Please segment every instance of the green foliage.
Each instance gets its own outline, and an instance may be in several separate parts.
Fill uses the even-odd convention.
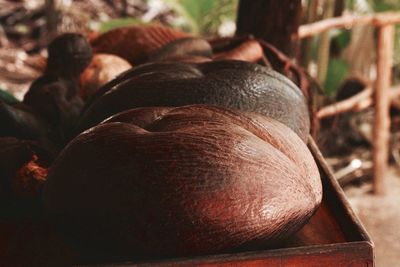
[[[349,0],[345,1],[345,9],[352,10],[354,6],[354,0]]]
[[[396,36],[395,39],[394,60],[394,64],[400,64],[400,25],[397,25],[395,28],[395,32]]]
[[[400,9],[400,1],[396,0],[371,0],[369,1],[374,11],[379,12],[389,11],[398,10]]]
[[[1,100],[8,104],[16,104],[20,102],[20,101],[13,96],[10,92],[7,92],[7,91],[0,88],[0,100]]]
[[[333,96],[338,87],[345,77],[351,63],[350,64],[343,60],[332,58],[331,57],[328,69],[327,79],[325,83],[325,89],[328,96]],[[400,0],[366,0],[367,3],[374,12],[400,11]],[[333,37],[332,41],[335,41],[339,46],[340,50],[344,51],[343,50],[349,43],[351,39],[351,32],[346,30],[341,30],[341,33]],[[395,48],[394,57],[394,64],[400,64],[400,25],[397,25],[396,28]],[[346,0],[345,2],[347,10],[354,10],[355,4],[361,1],[351,0]]]
[[[203,35],[203,36],[216,34],[220,25],[226,20],[235,21],[237,9],[238,0],[165,0],[165,3],[175,12],[178,17],[173,26],[178,27],[187,32],[190,32],[197,35]],[[143,23],[140,19],[132,18],[118,18],[120,19],[115,19],[104,22],[100,25],[100,31],[104,32],[115,28],[134,25]]]
[[[329,96],[334,96],[338,87],[342,83],[346,76],[350,68],[349,64],[345,61],[340,59],[335,58],[331,58],[328,66],[328,70],[326,79],[325,84],[325,93]]]
[[[342,50],[347,47],[347,46],[350,42],[351,38],[351,35],[350,31],[346,30],[340,30],[338,34],[332,38],[332,41],[336,42],[341,50]]]
[[[166,2],[183,20],[181,27],[184,30],[195,34],[208,35],[216,33],[220,24],[226,20],[235,20],[237,5],[239,0],[221,0],[217,1],[213,0],[167,0]]]
[[[100,32],[105,32],[110,30],[116,28],[122,27],[135,25],[139,24],[143,24],[143,23],[140,19],[132,18],[117,18],[119,19],[114,19],[104,22],[100,25]]]

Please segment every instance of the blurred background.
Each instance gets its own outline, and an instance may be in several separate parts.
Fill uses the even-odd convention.
[[[160,24],[176,28],[189,33],[206,37],[229,37],[235,35],[238,5],[238,0],[45,0],[8,1],[0,0],[0,94],[10,94],[21,100],[32,82],[42,74],[46,59],[46,45],[58,34],[64,32],[81,32],[89,37],[122,26],[149,24]],[[318,123],[315,139],[358,214],[372,236],[377,248],[377,266],[400,266],[400,230],[400,208],[397,204],[400,200],[400,100],[398,96],[391,102],[391,130],[389,154],[390,168],[387,176],[388,192],[382,196],[370,194],[372,186],[372,149],[373,107],[369,107],[323,118]],[[312,85],[313,111],[327,105],[350,98],[373,84],[376,77],[376,53],[377,33],[373,26],[358,26],[345,29],[333,30],[298,41],[291,59],[294,63],[306,70],[315,83]],[[301,25],[344,15],[365,15],[389,11],[400,11],[400,0],[302,0]],[[394,28],[396,32],[393,57],[392,78],[391,84],[400,83],[400,24]]]
[[[143,24],[161,24],[173,27],[195,35],[224,37],[234,35],[236,28],[236,19],[238,0],[199,0],[119,0],[115,1],[99,0],[42,0],[8,1],[0,0],[1,9],[0,14],[0,87],[17,93],[26,88],[22,82],[35,75],[34,69],[20,68],[18,72],[21,77],[16,74],[15,67],[21,66],[21,60],[25,60],[29,56],[40,55],[44,56],[46,44],[53,38],[55,33],[76,31],[89,35],[93,32],[105,32],[111,29],[124,26]],[[317,79],[328,98],[334,99],[342,82],[350,76],[357,76],[369,80],[374,80],[375,51],[374,53],[375,40],[373,28],[369,26],[363,26],[345,30],[333,30],[326,34],[319,35],[303,42],[297,56],[298,63],[309,71],[311,75]],[[348,14],[370,14],[378,12],[400,10],[400,0],[337,0],[333,1],[313,0],[303,0],[302,24]],[[394,63],[394,81],[400,80],[400,38],[396,37]],[[397,37],[400,33],[400,26],[396,27]]]

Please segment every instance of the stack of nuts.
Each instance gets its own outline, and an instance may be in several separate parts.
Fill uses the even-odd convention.
[[[263,56],[263,50],[256,40],[246,41],[226,51],[215,54],[207,40],[159,26],[140,27],[136,26],[112,30],[88,41],[83,35],[72,33],[60,35],[48,47],[49,56],[45,73],[33,83],[21,104],[0,100],[0,182],[2,197],[1,208],[15,201],[39,202],[41,210],[69,245],[87,257],[114,259],[149,259],[210,254],[258,246],[275,246],[299,230],[315,212],[321,201],[322,191],[318,169],[306,145],[310,125],[307,105],[304,97],[297,86],[279,73],[257,64]]]

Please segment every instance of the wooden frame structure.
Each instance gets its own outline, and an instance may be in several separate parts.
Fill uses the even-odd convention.
[[[361,16],[353,16],[349,15],[320,21],[313,23],[300,26],[298,32],[299,39],[309,37],[336,28],[350,28],[357,25],[374,25],[378,30],[377,59],[377,77],[373,89],[367,89],[354,97],[328,107],[326,107],[317,112],[317,117],[321,118],[324,117],[353,109],[360,110],[374,104],[375,113],[374,117],[373,136],[374,143],[373,146],[373,178],[374,194],[385,194],[385,176],[388,163],[389,140],[390,128],[390,120],[389,111],[391,98],[399,95],[400,91],[400,86],[390,91],[394,38],[395,36],[394,25],[400,23],[400,12],[383,12],[377,14]],[[372,94],[373,102],[369,99]]]

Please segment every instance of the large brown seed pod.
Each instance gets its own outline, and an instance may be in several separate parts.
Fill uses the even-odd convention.
[[[317,208],[321,200],[321,185],[317,167],[310,152],[297,135],[284,125],[270,118],[210,106],[198,105],[175,108],[143,108],[130,110],[115,116],[76,137],[64,150],[51,168],[44,190],[44,203],[46,211],[64,235],[85,253],[94,253],[95,257],[102,255],[109,258],[121,257],[133,259],[196,255],[219,252],[260,242],[270,245],[291,235],[302,226]]]
[[[57,143],[61,144],[67,136],[71,135],[71,130],[75,127],[75,123],[83,108],[84,102],[78,94],[79,82],[79,78],[81,73],[89,64],[92,58],[92,48],[83,35],[76,33],[66,33],[58,36],[50,43],[47,50],[49,55],[48,59],[46,72],[40,77],[33,82],[24,97],[23,103],[31,108],[49,123],[52,127],[56,128],[59,136]]]
[[[92,49],[86,38],[82,35],[77,33],[65,33],[56,37],[49,45],[47,49],[48,53],[48,57],[47,64],[46,73],[50,73],[55,74],[66,79],[73,79],[79,77],[80,73],[88,66],[92,58]]]
[[[309,133],[310,122],[307,104],[303,94],[295,84],[279,73],[256,64],[242,61],[221,61],[198,63],[156,63],[141,65],[124,73],[101,88],[93,98],[92,102],[87,107],[78,125],[79,132],[95,125],[110,116],[127,109],[150,106],[180,106],[194,104],[208,104],[237,109],[244,111],[255,112],[269,116],[283,123],[296,132],[306,142]]]
[[[186,34],[170,28],[159,26],[132,26],[130,27],[123,27],[111,30],[98,36],[90,41],[95,53],[105,53],[118,55],[126,60],[134,66],[146,62],[152,54],[165,45],[179,38],[188,37],[188,35]]]

